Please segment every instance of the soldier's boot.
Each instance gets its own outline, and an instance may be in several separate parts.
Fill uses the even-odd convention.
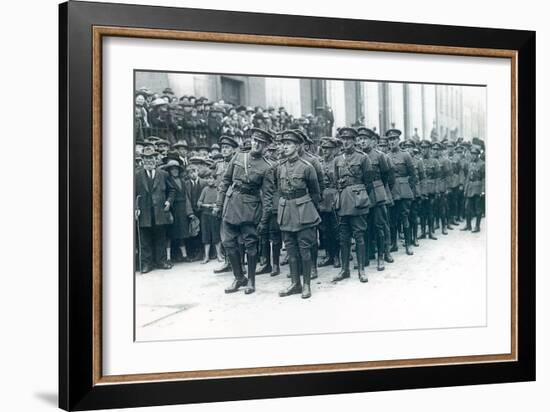
[[[302,287],[300,283],[299,267],[297,259],[289,257],[290,274],[291,280],[291,285],[285,289],[279,292],[279,296],[284,297],[289,296],[294,294],[298,294],[302,292]]]
[[[233,269],[234,276],[234,280],[231,286],[225,289],[225,293],[233,293],[239,290],[239,288],[247,285],[248,280],[243,274],[241,264],[240,265],[241,260],[240,255],[238,251],[230,252],[226,250],[227,255],[231,265]]]
[[[217,274],[221,273],[230,272],[232,269],[228,259],[226,255],[224,262],[219,268],[213,270],[214,273]]]
[[[264,260],[263,264],[260,264],[257,269],[257,274],[264,274],[271,273],[272,270],[271,259],[270,241],[264,241],[262,245],[262,253]]]
[[[333,258],[333,267],[336,268],[340,268],[341,266],[340,257],[338,251],[337,253]]]
[[[257,255],[253,255],[247,254],[248,270],[248,283],[245,289],[245,294],[251,294],[255,292],[255,277],[256,273]]]
[[[383,271],[385,270],[384,259],[384,254],[382,253],[378,253],[377,262],[377,270],[379,271]]]
[[[279,246],[274,244],[273,247],[273,260],[272,271],[270,275],[270,276],[274,277],[280,274],[280,248]]]
[[[437,237],[434,236],[434,224],[432,219],[429,224],[429,239],[433,240],[437,240]]]
[[[368,278],[366,274],[365,268],[366,252],[364,247],[358,247],[356,253],[358,264],[358,275],[360,282],[364,283],[368,282]]]
[[[475,233],[480,232],[480,226],[481,216],[477,215],[479,216],[476,216],[476,222],[475,227],[472,231],[472,233]]]
[[[394,261],[394,260],[390,252],[390,247],[388,243],[386,243],[385,246],[384,258],[385,262],[389,263],[393,263]]]
[[[332,280],[333,282],[337,282],[350,277],[350,245],[349,244],[345,245],[341,245],[341,264],[342,266],[340,271]]]
[[[318,276],[317,264],[318,252],[318,246],[314,244],[311,254],[312,258],[311,260],[310,279],[316,279]]]
[[[319,262],[318,267],[323,267],[328,266],[333,264],[333,257],[331,256],[330,255],[328,251],[326,251],[326,256]]]
[[[282,260],[281,259],[280,264],[281,266],[286,265],[289,263],[289,258],[288,253],[286,253]]]
[[[411,248],[411,226],[404,228],[405,236],[405,246],[406,254],[409,255],[413,255],[414,253]]]
[[[412,235],[412,245],[416,247],[419,247],[418,238],[418,225],[415,221],[411,227]]]
[[[312,270],[313,266],[312,264],[313,262],[309,260],[302,260],[303,274],[303,285],[301,297],[304,299],[310,298],[311,297],[311,293],[310,282],[312,278]]]
[[[419,237],[419,239],[426,239],[427,235],[426,230],[426,220],[425,218],[421,218],[421,234]]]
[[[443,235],[447,235],[448,233],[446,229],[446,224],[443,218],[441,218],[441,232]]]
[[[466,219],[466,224],[464,228],[460,229],[462,231],[468,231],[472,230],[471,223],[471,219],[472,218],[468,217]]]
[[[398,251],[397,240],[397,228],[393,228],[392,230],[391,228],[391,245],[390,252],[396,252]]]

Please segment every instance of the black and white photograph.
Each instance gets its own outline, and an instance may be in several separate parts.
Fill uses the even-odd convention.
[[[135,69],[133,91],[134,209],[127,212],[134,220],[134,329],[136,342],[226,338],[282,336],[485,327],[487,322],[487,263],[485,161],[487,152],[487,87],[482,84],[433,83],[406,80],[313,78],[237,73],[207,73]]]

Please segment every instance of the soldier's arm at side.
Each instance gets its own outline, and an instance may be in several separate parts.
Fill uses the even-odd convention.
[[[362,166],[362,172],[363,174],[362,179],[367,189],[370,191],[373,189],[373,170],[372,163],[370,159],[367,155],[363,155],[362,162],[361,160]]]
[[[310,196],[317,209],[321,199],[321,190],[319,186],[319,181],[317,173],[314,167],[306,167],[304,174],[305,174],[306,185],[307,185]]]
[[[261,224],[267,224],[269,218],[272,211],[273,202],[274,182],[274,169],[270,166],[266,171],[264,176],[262,180],[261,195],[262,211]]]
[[[234,156],[230,161],[218,187],[218,191],[216,203],[216,209],[221,210],[223,206],[225,198],[226,193],[228,189],[231,185],[233,176],[234,164],[235,158],[238,156]]]
[[[379,158],[379,166],[381,178],[381,180],[384,185],[388,184],[390,168],[387,159],[385,155],[380,155]]]
[[[405,153],[405,162],[407,170],[407,172],[410,177],[409,182],[410,180],[410,184],[416,186],[417,182],[418,182],[418,178],[413,162],[411,155],[409,153]]]

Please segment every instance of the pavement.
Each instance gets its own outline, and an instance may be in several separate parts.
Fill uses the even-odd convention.
[[[414,256],[406,256],[403,246],[393,255],[396,262],[386,265],[386,270],[378,272],[374,261],[367,269],[369,283],[360,283],[355,270],[349,279],[336,283],[331,280],[338,270],[332,267],[319,268],[319,278],[312,281],[312,298],[303,300],[299,294],[282,298],[277,293],[289,285],[288,265],[282,266],[282,274],[278,276],[256,275],[256,293],[246,296],[243,291],[225,295],[224,288],[231,284],[233,277],[232,273],[214,274],[213,270],[221,265],[215,260],[205,264],[198,262],[176,264],[171,270],[156,270],[146,274],[135,273],[136,341],[148,341],[331,333],[446,328],[482,326],[486,324],[486,240],[483,220],[481,233],[461,232],[458,226],[446,236],[437,231],[438,240],[419,240],[421,247],[414,247]]]

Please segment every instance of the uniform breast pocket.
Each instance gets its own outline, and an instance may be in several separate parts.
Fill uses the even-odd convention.
[[[242,178],[245,174],[245,171],[244,164],[243,164],[239,162],[235,162],[234,164],[233,179],[243,180],[242,179]]]
[[[292,185],[294,189],[305,189],[306,187],[306,183],[304,177],[300,175],[292,175],[291,177]]]
[[[360,176],[361,174],[361,165],[358,163],[354,164],[350,164],[349,167],[350,171],[353,176]]]
[[[352,192],[354,195],[355,207],[358,208],[365,208],[369,206],[369,199],[367,191],[365,187],[354,187],[356,188],[352,188]]]

